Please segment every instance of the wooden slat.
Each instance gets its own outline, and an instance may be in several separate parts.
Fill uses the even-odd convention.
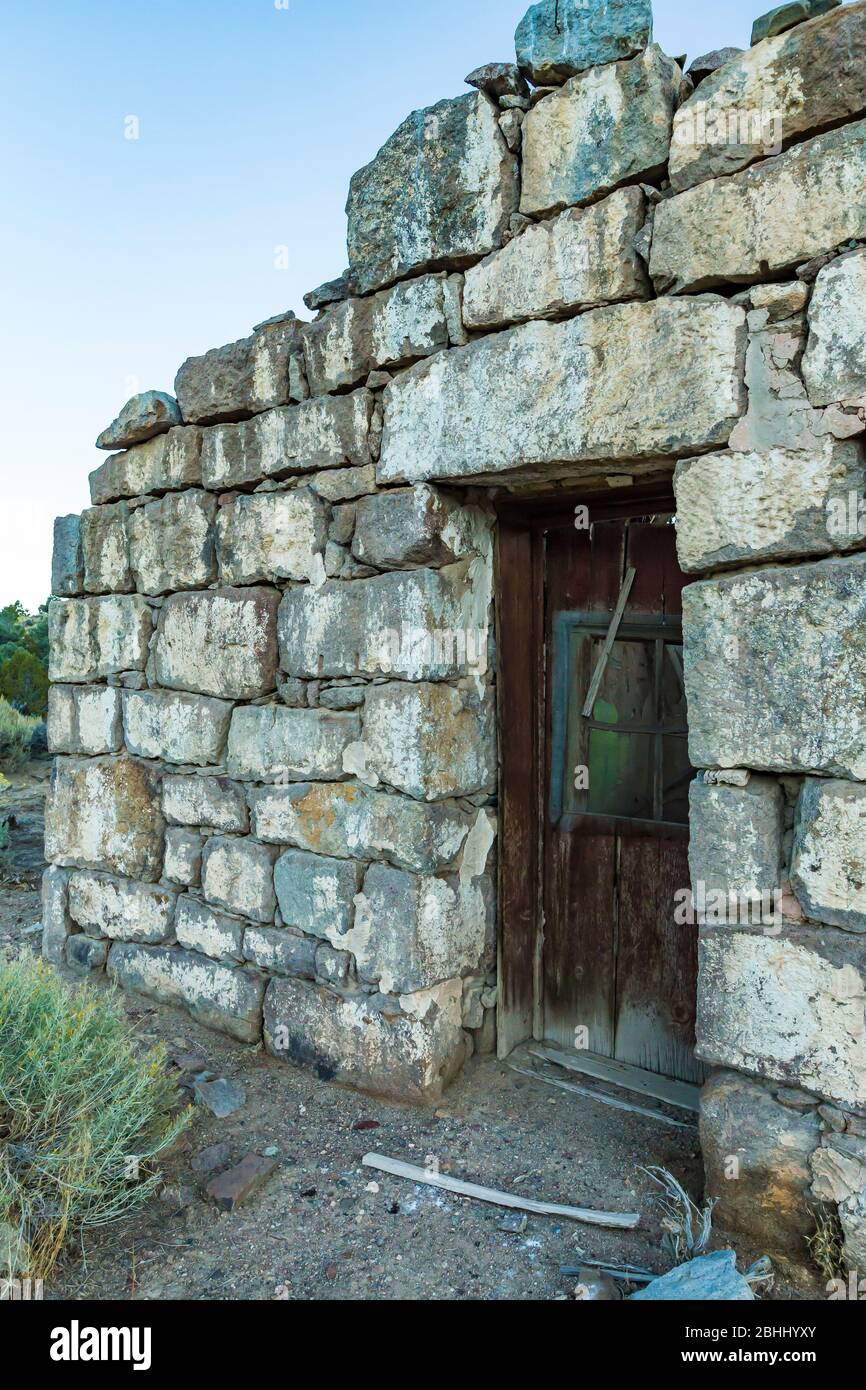
[[[582,712],[583,717],[588,719],[592,717],[596,699],[604,676],[605,670],[619,630],[631,590],[636,577],[636,569],[630,568],[627,572],[621,588],[615,611],[594,672],[590,684]]]
[[[640,1222],[640,1213],[615,1213],[551,1203],[516,1196],[415,1166],[400,1160],[377,1154],[367,1154],[362,1161],[367,1167],[425,1185],[445,1190],[490,1204],[540,1215],[569,1219],[596,1226],[627,1230],[636,1229]]]
[[[653,1098],[689,1111],[698,1112],[700,1092],[698,1087],[647,1072],[634,1066],[588,1052],[567,1053],[551,1047],[533,1047],[528,1050],[536,1057],[563,1067],[568,1070],[609,1084],[616,1085],[633,1093]]]
[[[517,1073],[531,1078],[552,1087],[576,1094],[611,1108],[636,1114],[644,1118],[649,1118],[672,1127],[683,1129],[695,1128],[694,1122],[688,1122],[676,1119],[657,1109],[643,1106],[574,1083],[561,1080],[530,1069],[519,1066],[510,1061],[509,1068]]]

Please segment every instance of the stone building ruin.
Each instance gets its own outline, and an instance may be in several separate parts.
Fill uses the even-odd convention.
[[[816,1207],[839,1210],[851,1266],[866,1271],[866,583],[863,434],[866,429],[866,4],[803,3],[758,23],[755,44],[683,67],[654,44],[648,0],[541,0],[517,30],[518,63],[479,68],[465,94],[412,114],[350,184],[347,273],[307,296],[312,323],[285,314],[179,368],[174,398],[155,391],[131,400],[98,441],[111,455],[91,476],[92,507],[57,523],[52,592],[50,742],[56,758],[48,806],[43,949],[47,958],[187,1009],[201,1022],[335,1080],[413,1102],[436,1099],[469,1056],[544,1037],[703,1086],[701,1137],[718,1223],[776,1252],[802,1258]]]

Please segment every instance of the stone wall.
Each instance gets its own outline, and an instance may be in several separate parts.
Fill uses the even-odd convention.
[[[839,1208],[852,1264],[866,1270],[866,681],[863,434],[866,427],[866,7],[809,0],[758,21],[753,48],[696,59],[688,73],[652,43],[649,4],[541,0],[517,31],[519,65],[491,64],[467,78],[471,92],[411,115],[351,184],[348,207],[349,270],[306,297],[314,322],[278,315],[244,339],[182,364],[172,397],[153,391],[128,403],[98,441],[113,453],[91,477],[92,509],[58,521],[53,575],[50,741],[57,758],[48,806],[44,954],[82,971],[106,968],[117,983],[187,1008],[203,1022],[331,1077],[406,1098],[436,1097],[471,1049],[495,1045],[495,498],[505,490],[627,486],[644,477],[675,476],[681,567],[696,580],[684,592],[685,665],[693,763],[691,867],[701,932],[699,1055],[714,1067],[701,1118],[708,1177],[722,1225],[800,1258],[813,1204]],[[740,906],[764,898],[774,911],[741,921]]]

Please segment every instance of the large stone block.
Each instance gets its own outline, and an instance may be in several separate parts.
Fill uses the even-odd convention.
[[[49,604],[49,675],[52,682],[85,683],[128,671],[144,670],[153,626],[152,612],[142,597],[131,595],[117,595],[90,599],[54,600]]]
[[[237,497],[220,508],[217,529],[217,543],[221,583],[239,585],[278,579],[311,580],[324,579],[323,554],[328,534],[328,516],[325,506],[308,487],[289,491]]]
[[[536,216],[596,200],[625,184],[656,181],[667,165],[674,112],[681,79],[680,68],[654,44],[639,57],[572,78],[566,85],[537,103],[524,120],[521,213]]]
[[[135,588],[130,565],[128,529],[129,511],[124,502],[84,510],[80,519],[82,551],[84,560],[84,588],[87,593],[100,594],[130,592]]]
[[[229,702],[166,691],[124,691],[123,700],[123,714],[126,744],[130,754],[149,759],[158,759],[171,763],[204,766],[220,763],[225,746],[233,707]]]
[[[821,1123],[815,1111],[798,1112],[779,1103],[768,1088],[734,1072],[720,1072],[711,1077],[701,1095],[700,1135],[706,1175],[706,1194],[715,1198],[714,1224],[730,1235],[740,1236],[769,1255],[807,1262],[806,1240],[815,1230],[812,1210],[810,1160],[820,1141]]]
[[[132,498],[154,493],[200,487],[202,482],[201,467],[202,430],[190,427],[178,427],[147,442],[110,457],[90,475],[91,500],[95,506],[124,498]]]
[[[707,892],[733,894],[739,898],[768,894],[771,910],[773,905],[772,896],[779,887],[783,855],[784,799],[780,784],[775,779],[752,776],[745,787],[709,785],[698,779],[690,787],[690,869],[693,891],[701,884]]]
[[[703,581],[689,586],[683,592],[684,669],[689,712],[691,760],[698,767],[744,767],[777,772],[811,772],[866,780],[866,560],[862,555]]]
[[[208,841],[204,851],[202,866],[202,889],[207,900],[233,914],[264,924],[273,923],[276,906],[273,879],[274,864],[278,856],[278,850],[249,839],[231,839],[216,837]]]
[[[361,563],[388,570],[417,565],[449,565],[484,546],[483,533],[489,523],[478,509],[462,506],[448,494],[424,484],[415,487],[375,494],[361,499],[355,508],[355,524],[352,552]]]
[[[224,420],[238,420],[288,403],[291,399],[289,364],[291,357],[300,351],[302,324],[293,317],[264,325],[250,337],[210,351],[202,356],[186,359],[176,375],[175,390],[186,423],[210,424]]]
[[[367,994],[341,994],[296,980],[272,980],[265,998],[265,1041],[268,1052],[293,1064],[312,1069],[322,1080],[331,1080],[404,1101],[436,1101],[465,1058],[462,1029],[462,989],[458,980],[402,1002],[414,1011],[409,1012],[395,1004],[387,1013],[376,1008]]]
[[[845,1239],[844,1250],[844,1258],[849,1271],[855,1271],[860,1278],[860,1273],[866,1266],[866,1194],[862,1193],[856,1197],[848,1199],[839,1207],[839,1215]]]
[[[866,113],[866,8],[861,4],[848,7],[765,42],[734,57],[701,82],[696,94],[679,108],[675,116],[670,165],[670,184],[677,193],[709,178],[730,175],[804,137]]]
[[[161,609],[155,645],[155,675],[160,686],[220,697],[243,700],[254,699],[272,691],[276,685],[278,592],[270,589],[251,588],[180,594],[169,597]]]
[[[268,843],[287,844],[332,857],[385,860],[397,867],[420,872],[430,872],[453,865],[469,833],[470,818],[455,806],[425,804],[352,783],[304,784],[250,790],[254,835]]]
[[[176,827],[168,827],[166,831],[164,869],[164,878],[181,887],[194,888],[200,886],[202,857],[205,838],[202,834]]]
[[[79,929],[72,921],[68,909],[68,894],[69,870],[50,865],[43,874],[41,895],[42,909],[42,929],[41,946],[42,956],[52,964],[61,965],[65,962],[67,939]]]
[[[332,859],[298,850],[289,850],[280,857],[275,866],[274,879],[281,917],[286,926],[300,930],[311,936],[339,941],[350,929],[354,915],[354,900],[361,884],[362,866],[351,859]]]
[[[81,541],[81,518],[77,513],[55,518],[53,534],[52,575],[52,596],[57,597],[69,597],[84,593],[84,565]]]
[[[159,878],[162,864],[164,827],[160,806],[159,779],[153,769],[126,757],[106,757],[79,761],[61,757],[55,761],[46,802],[46,860],[64,866],[102,869],[129,878],[152,881]]]
[[[457,268],[497,248],[518,203],[518,166],[498,126],[498,110],[484,94],[473,92],[411,114],[369,164],[352,177],[348,203],[348,243],[352,287],[363,295],[418,271],[450,266]]]
[[[680,567],[687,573],[744,565],[767,559],[796,559],[861,546],[865,539],[849,521],[851,495],[855,497],[855,513],[864,493],[864,459],[857,444],[816,439],[814,451],[807,453],[787,449],[713,453],[677,464],[675,479],[677,503],[677,543]]]
[[[848,240],[866,238],[866,203],[859,196],[866,168],[866,122],[860,121],[796,145],[786,152],[725,179],[708,181],[660,203],[655,212],[650,269],[658,289],[680,294],[726,283],[764,279],[832,249]]]
[[[285,928],[248,927],[244,937],[244,957],[252,964],[273,974],[314,980],[317,972],[316,959],[319,943]]]
[[[131,564],[135,587],[144,594],[159,595],[173,591],[206,587],[217,578],[214,548],[214,523],[217,506],[214,496],[199,489],[179,493],[171,493],[134,511],[129,520],[129,533]]]
[[[351,465],[362,466],[370,462],[369,434],[374,398],[371,392],[363,389],[349,395],[316,398],[291,407],[272,410],[245,423],[216,426],[205,430],[202,454],[202,474],[205,486],[213,490],[248,486],[266,479],[284,479],[292,474]]]
[[[213,959],[226,959],[241,962],[245,959],[243,947],[245,923],[238,919],[213,910],[197,899],[185,895],[178,898],[175,923],[177,941],[185,949],[198,952]]]
[[[234,713],[229,734],[228,769],[232,776],[256,781],[281,780],[336,780],[343,775],[343,755],[347,747],[359,738],[361,725],[357,714],[309,708],[290,708],[280,705],[240,707]]]
[[[495,792],[497,777],[495,725],[495,709],[489,689],[481,697],[473,686],[461,691],[447,684],[397,682],[374,686],[368,691],[365,707],[363,736],[367,769],[389,786],[425,801]]]
[[[214,962],[195,952],[137,945],[114,944],[109,952],[108,973],[120,987],[145,995],[163,1004],[185,1007],[198,1022],[205,1026],[228,1034],[242,1043],[254,1043],[260,1040],[262,1028],[262,1009],[265,981],[258,975]]]
[[[469,330],[488,330],[538,318],[556,318],[568,311],[591,308],[608,303],[650,297],[651,289],[646,269],[633,244],[646,219],[646,198],[641,188],[625,188],[587,209],[568,209],[557,218],[528,226],[521,235],[466,272],[462,320]]]
[[[790,929],[772,936],[759,929],[736,929],[726,926],[702,929],[698,991],[697,1054],[704,1062],[739,1070],[818,1094],[851,1110],[866,1114],[866,941],[834,930]]]
[[[757,45],[811,19],[821,15],[841,4],[843,0],[786,0],[782,4],[759,16],[753,23],[751,35],[751,45]]]
[[[91,756],[119,752],[123,745],[121,694],[118,689],[101,686],[90,687],[55,685],[49,689],[47,727],[48,746],[51,753]]]
[[[554,465],[689,454],[712,445],[724,446],[747,403],[743,381],[747,326],[743,310],[713,296],[682,303],[672,300],[616,305],[591,311],[565,323],[535,322],[484,338],[431,359],[396,378],[385,390],[385,426],[379,472],[381,482],[495,476],[531,467],[540,477],[556,475]]]
[[[484,880],[462,882],[456,877],[418,877],[379,863],[369,868],[356,907],[354,928],[339,939],[328,931],[330,941],[355,955],[359,976],[387,993],[411,994],[480,970],[493,935],[493,896],[490,884]]]
[[[174,892],[150,883],[140,883],[96,873],[79,872],[72,875],[69,882],[69,910],[72,920],[87,934],[115,939],[154,944],[172,940],[176,896]]]
[[[387,674],[410,680],[439,680],[482,673],[486,670],[491,576],[489,563],[481,558],[436,570],[422,569],[348,582],[330,582],[317,589],[301,588],[289,590],[282,600],[279,619],[281,666],[291,676],[308,678]]]
[[[587,69],[629,58],[641,52],[651,41],[653,29],[652,7],[648,0],[607,0],[602,4],[578,0],[543,0],[530,8],[518,26],[515,37],[518,64],[537,87],[560,83]]]
[[[866,294],[866,251],[858,251],[835,260],[821,270],[816,280],[809,308],[809,337],[802,365],[803,377],[811,403],[816,407],[838,402],[852,401],[857,404],[866,404],[866,310],[863,305]],[[863,9],[864,35],[866,37],[866,8]]]
[[[102,449],[124,449],[148,440],[182,424],[182,419],[176,399],[161,391],[148,391],[134,396],[127,402],[113,421],[98,437],[96,447]]]
[[[249,829],[249,815],[242,787],[222,777],[187,775],[183,776],[166,776],[163,782],[163,812],[167,823],[185,826],[202,826],[217,832],[246,834]]]
[[[866,932],[866,786],[840,780],[818,780],[806,779],[797,806],[792,863],[791,883],[799,903],[810,918],[853,932]]]
[[[402,366],[447,347],[449,340],[445,301],[445,279],[439,275],[418,277],[365,299],[349,299],[336,306],[307,328],[304,333],[307,374],[312,396],[360,384],[375,369]]]

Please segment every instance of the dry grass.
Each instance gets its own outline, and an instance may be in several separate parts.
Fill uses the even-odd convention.
[[[38,718],[22,715],[11,705],[4,698],[0,697],[0,766],[12,770],[24,764],[30,756],[30,747],[34,729],[40,722]]]
[[[811,1257],[818,1270],[829,1280],[844,1276],[846,1269],[844,1254],[844,1234],[837,1212],[819,1211],[812,1212],[817,1226],[815,1232],[807,1241]]]
[[[113,996],[84,985],[74,993],[44,962],[28,956],[15,961],[0,960],[0,1247],[5,1249],[7,1267],[0,1275],[46,1278],[69,1241],[82,1239],[88,1230],[119,1221],[147,1200],[159,1182],[154,1161],[176,1141],[189,1120],[189,1111],[177,1112],[178,1088],[166,1077],[161,1049],[139,1056],[126,1020]]]

